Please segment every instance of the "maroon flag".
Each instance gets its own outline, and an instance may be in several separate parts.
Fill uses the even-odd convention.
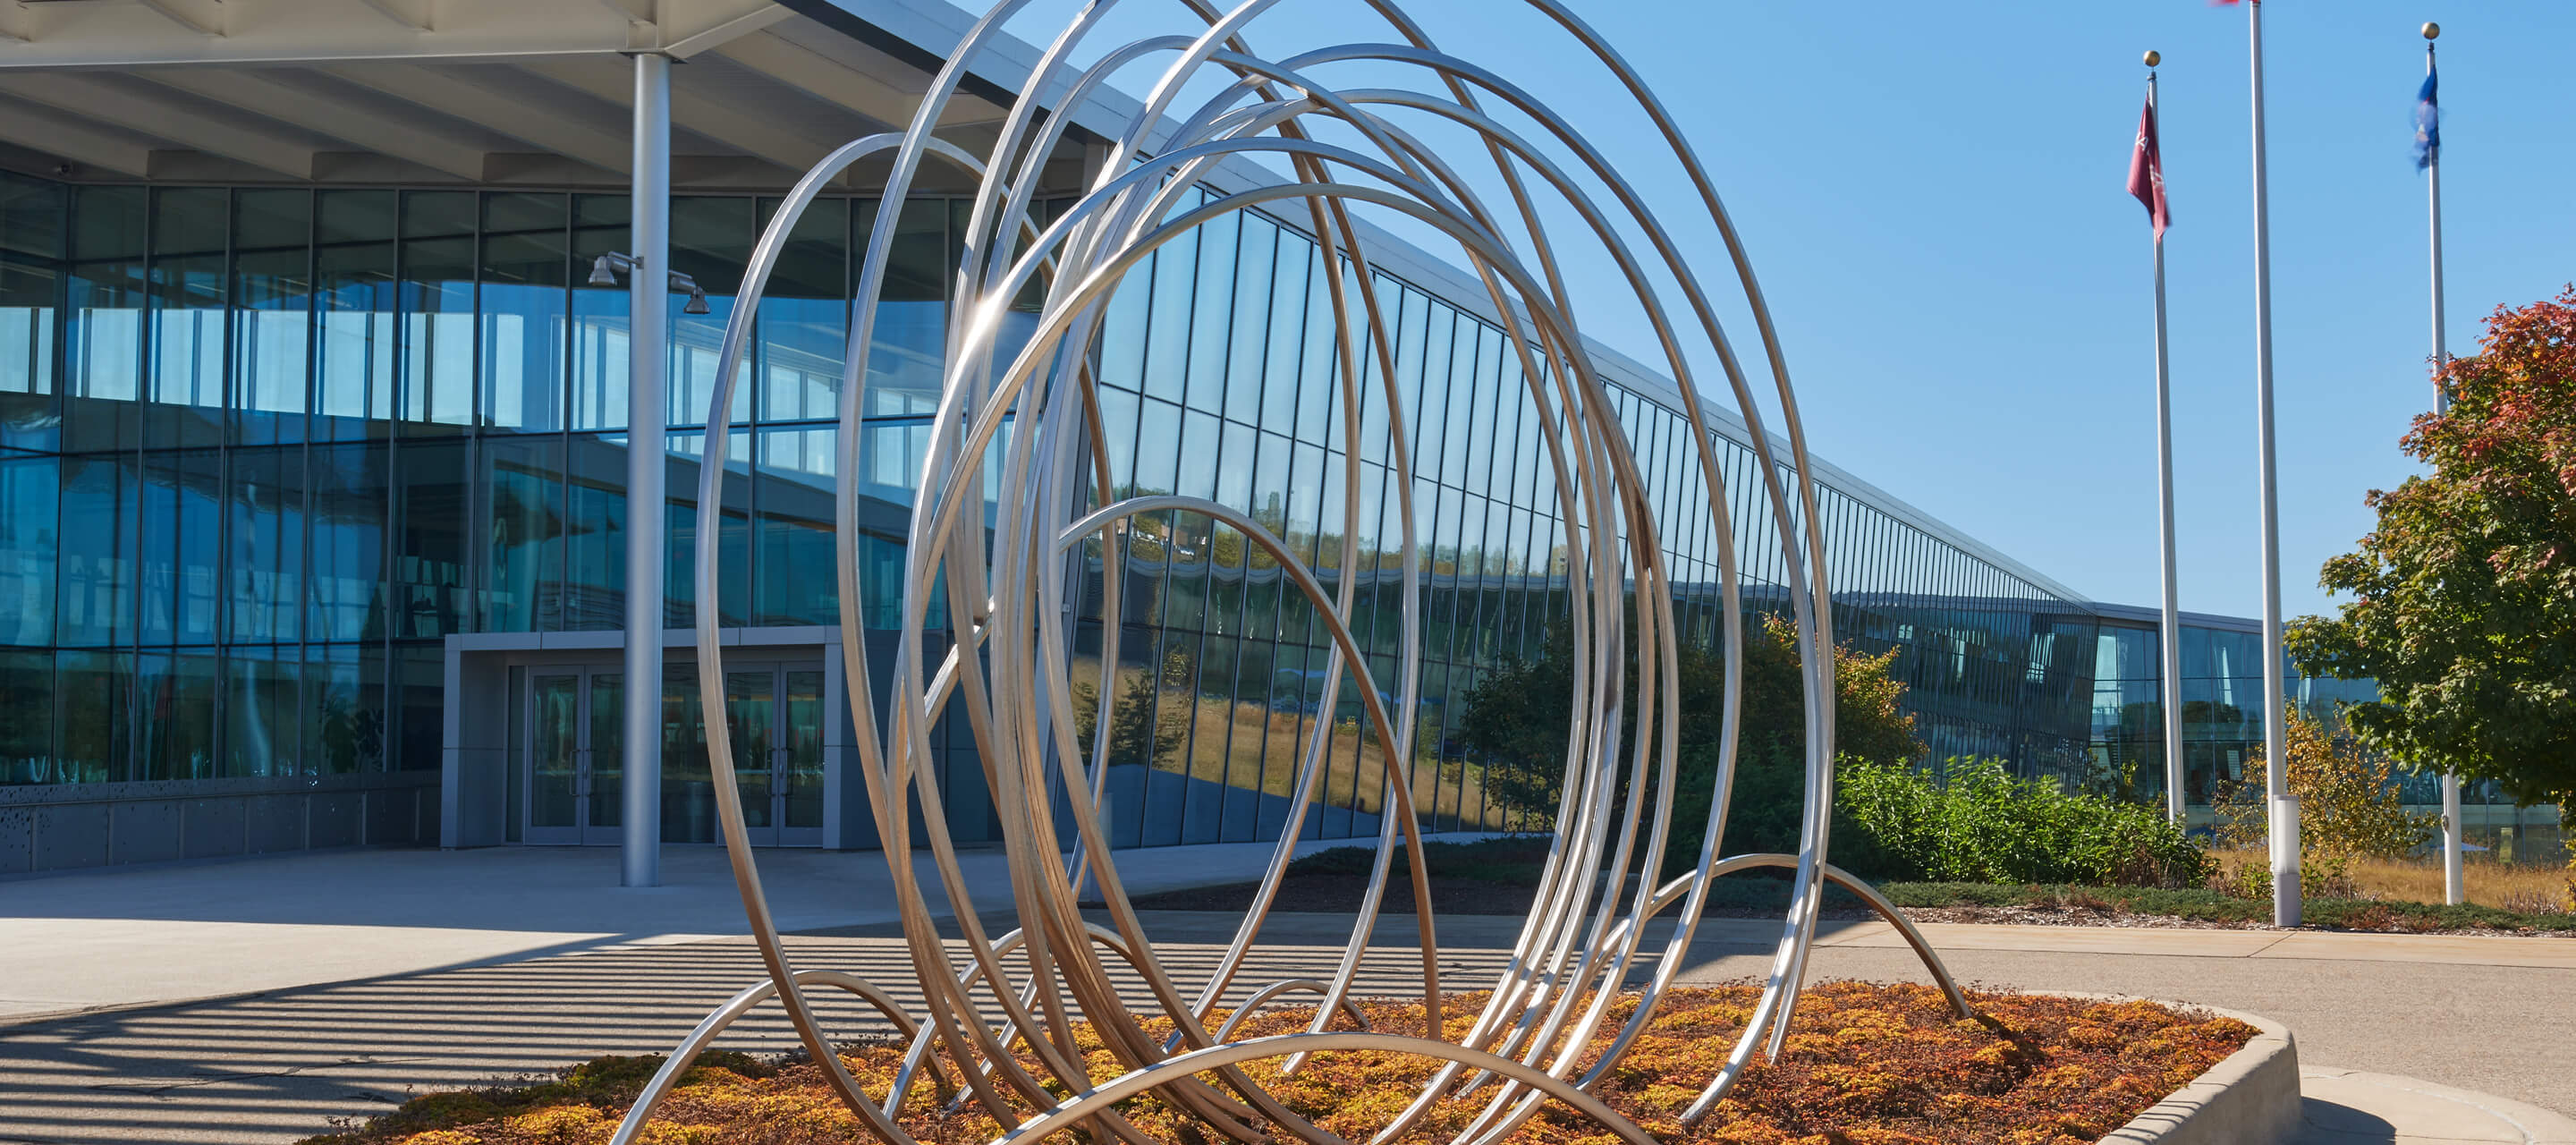
[[[2170,222],[2168,202],[2161,169],[2154,104],[2150,101],[2144,108],[2136,137],[2127,185],[2129,192],[2145,205],[2151,216],[2156,240],[2160,242]]]

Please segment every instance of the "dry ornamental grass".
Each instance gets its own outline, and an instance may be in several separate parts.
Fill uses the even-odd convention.
[[[1779,1063],[1754,1066],[1713,1115],[1686,1133],[1678,1119],[1721,1064],[1759,996],[1754,986],[1675,990],[1637,1043],[1595,1089],[1609,1104],[1664,1141],[1722,1145],[1900,1145],[1964,1143],[2059,1145],[2095,1141],[2244,1045],[2256,1032],[2244,1023],[2140,1002],[2111,1003],[2045,996],[1971,993],[1982,1018],[1961,1021],[1930,986],[1829,982],[1807,993]],[[305,1145],[594,1145],[605,1140],[659,1058],[601,1058],[537,1088],[432,1094],[349,1134],[315,1138]],[[818,1145],[871,1140],[809,1064],[768,1065],[738,1054],[709,1055],[664,1102],[642,1140],[655,1145]],[[1383,1051],[1317,1054],[1294,1077],[1278,1078],[1275,1061],[1246,1067],[1281,1103],[1350,1141],[1363,1140],[1404,1108],[1441,1063]],[[935,1145],[980,1145],[999,1135],[995,1121],[975,1106],[946,1112],[946,1101],[925,1084],[907,1101],[900,1120],[921,1141]],[[1610,1145],[1617,1140],[1578,1112],[1551,1102],[1511,1139],[1523,1145]],[[1122,1103],[1121,1110],[1148,1134],[1185,1145],[1217,1145],[1227,1139],[1148,1094]],[[869,1091],[883,1094],[902,1058],[901,1046],[875,1045],[846,1049],[843,1058]],[[1484,1106],[1482,1098],[1442,1103],[1406,1141],[1441,1142],[1468,1125]],[[1376,1030],[1419,1033],[1421,1004],[1390,999],[1363,1003]],[[1296,1032],[1312,1019],[1312,1010],[1280,1009],[1246,1021],[1240,1037]],[[1483,995],[1455,995],[1443,1012],[1446,1037],[1463,1038]],[[1096,1080],[1124,1072],[1086,1027],[1077,1038]],[[1634,995],[1615,1000],[1605,1029],[1613,1033],[1635,1005]]]

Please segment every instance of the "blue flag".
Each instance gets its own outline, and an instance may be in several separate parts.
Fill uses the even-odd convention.
[[[2428,59],[2428,74],[2420,89],[2415,110],[2416,131],[2415,140],[2416,167],[2423,171],[2437,160],[2440,145],[2437,98],[2437,72]]]

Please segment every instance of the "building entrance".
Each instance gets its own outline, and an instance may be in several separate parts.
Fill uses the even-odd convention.
[[[613,666],[548,665],[529,669],[525,696],[525,843],[540,845],[615,845],[621,841],[625,770],[621,709],[629,698],[622,673]],[[824,823],[824,670],[819,663],[729,665],[725,677],[725,700],[744,821],[755,846],[821,846]],[[715,843],[721,839],[694,667],[672,667],[662,680],[662,839],[667,843]]]

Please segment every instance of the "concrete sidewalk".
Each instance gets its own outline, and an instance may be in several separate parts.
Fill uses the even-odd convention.
[[[156,1004],[550,956],[741,935],[748,931],[725,853],[715,846],[671,846],[664,850],[663,887],[621,888],[615,848],[491,848],[459,851],[363,849],[0,879],[0,950],[14,954],[0,983],[0,1022],[95,1008]],[[782,931],[890,923],[898,917],[889,869],[882,852],[757,851],[765,894]],[[1271,858],[1273,843],[1184,846],[1117,853],[1120,878],[1137,894],[1255,879]],[[960,851],[968,892],[980,910],[1009,906],[1005,858],[997,848]],[[920,856],[915,865],[933,912],[949,911],[932,863]],[[1298,844],[1300,855],[1352,842],[1336,840]]]

